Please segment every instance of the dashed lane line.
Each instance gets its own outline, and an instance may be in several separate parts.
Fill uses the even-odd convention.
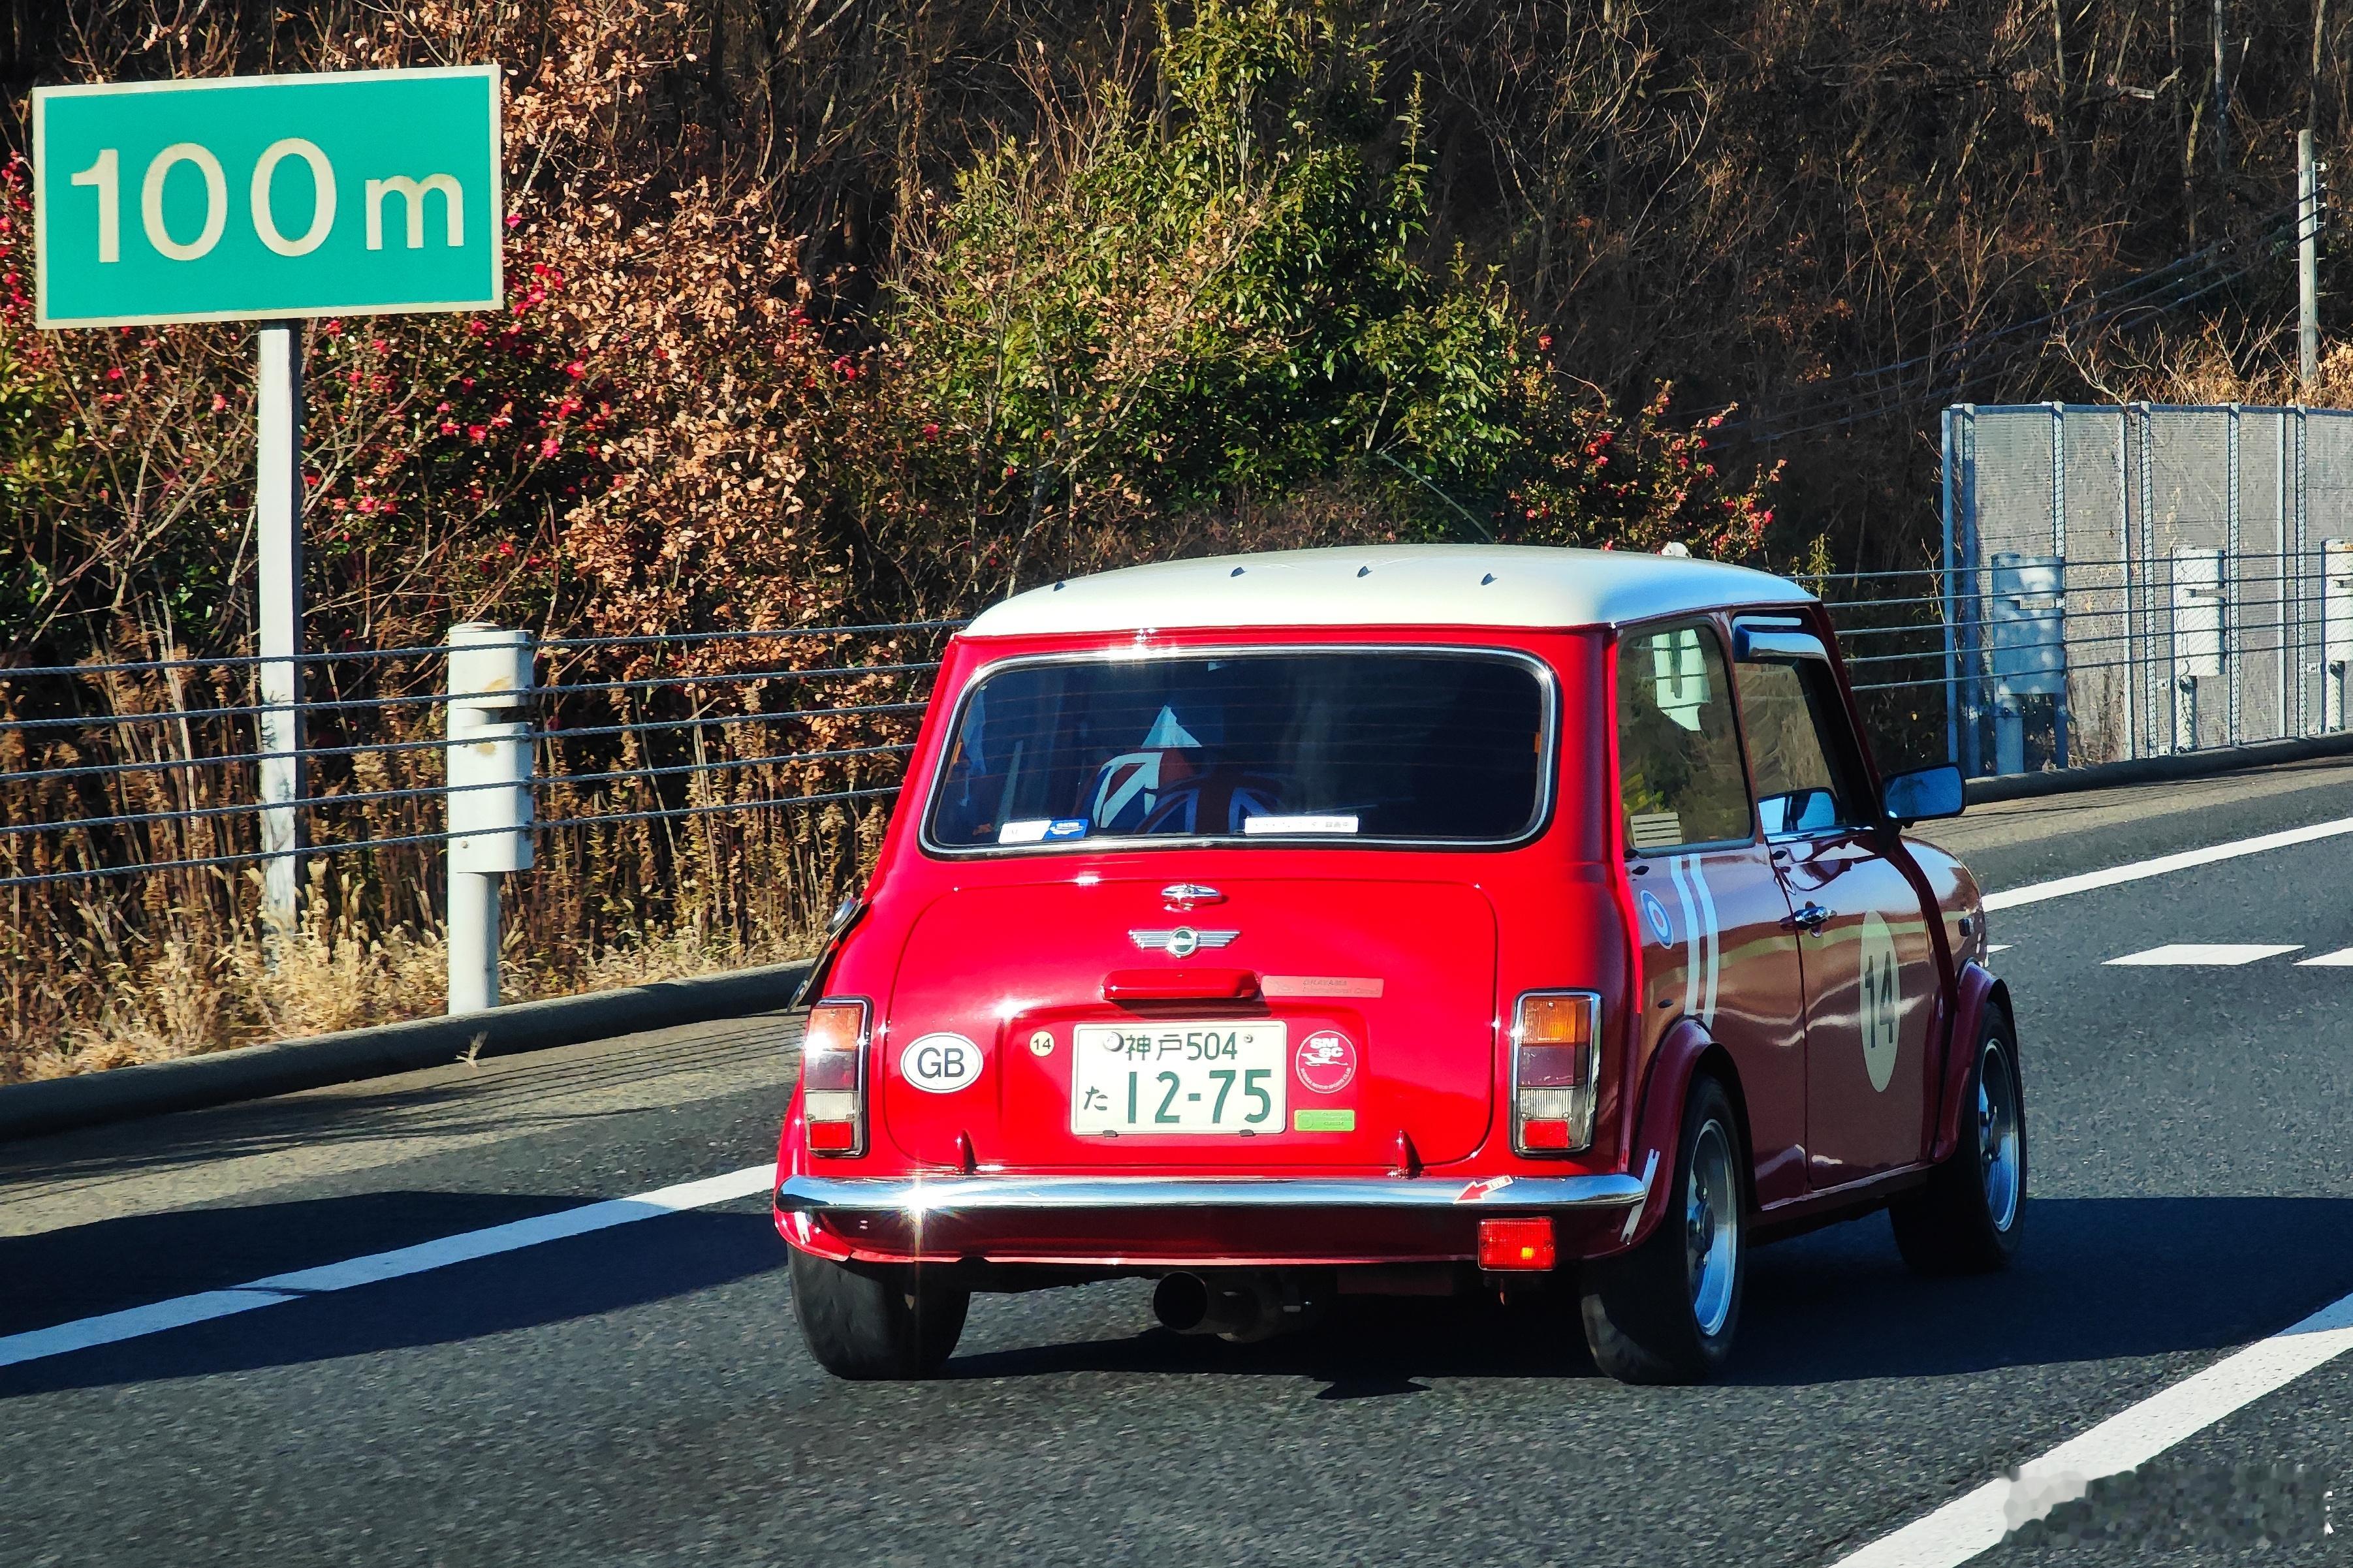
[[[517,1249],[698,1208],[765,1191],[775,1173],[771,1163],[623,1198],[596,1203],[315,1268],[278,1274],[227,1289],[202,1292],[0,1338],[1,1368],[329,1293],[396,1279]]]
[[[2207,967],[2239,966],[2301,950],[2301,944],[2179,942],[2170,943],[2105,961],[2106,966],[2186,966]]]

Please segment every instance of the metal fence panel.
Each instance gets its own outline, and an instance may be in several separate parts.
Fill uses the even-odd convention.
[[[2263,742],[2345,727],[2341,688],[2353,635],[2331,638],[2329,614],[2353,586],[2329,596],[2327,540],[2353,541],[2353,412],[2245,405],[2080,405],[1956,406],[1946,416],[1946,626],[1953,651],[1945,678],[1954,752],[1971,774],[2013,773]],[[2353,601],[2346,603],[2340,632],[2353,634]],[[1931,679],[1925,663],[1906,673]]]

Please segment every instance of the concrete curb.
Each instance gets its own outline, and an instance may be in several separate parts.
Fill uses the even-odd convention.
[[[491,1057],[576,1044],[654,1028],[776,1010],[787,1005],[808,970],[806,962],[519,1004],[471,1015],[426,1018],[60,1079],[0,1086],[0,1142],[159,1113],[196,1109],[444,1065],[464,1054],[480,1036],[480,1056]]]
[[[2063,770],[1966,781],[1965,801],[1971,805],[2082,791],[2207,776],[2318,758],[2353,755],[2353,731],[2338,733]]]

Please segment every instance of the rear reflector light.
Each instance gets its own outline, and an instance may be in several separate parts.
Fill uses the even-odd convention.
[[[1514,1150],[1523,1153],[1563,1153],[1581,1151],[1590,1145],[1597,1089],[1599,1033],[1599,998],[1591,992],[1541,992],[1521,995],[1514,1014],[1513,1124]]]
[[[1482,1269],[1511,1270],[1548,1270],[1555,1267],[1556,1257],[1553,1223],[1549,1217],[1489,1219],[1481,1221],[1478,1236],[1478,1261]]]
[[[868,1030],[868,1005],[863,1000],[827,1000],[811,1006],[805,1027],[801,1081],[806,1143],[813,1153],[842,1155],[862,1153],[865,1130],[865,1058]]]

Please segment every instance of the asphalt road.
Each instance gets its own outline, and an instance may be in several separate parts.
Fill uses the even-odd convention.
[[[1991,917],[2022,1019],[2035,1192],[2019,1266],[1997,1279],[1929,1283],[1908,1276],[1877,1217],[1757,1253],[1739,1352],[1726,1381],[1703,1389],[1630,1390],[1596,1375],[1567,1320],[1483,1306],[1348,1302],[1314,1335],[1243,1348],[1156,1331],[1136,1282],[978,1300],[946,1379],[922,1385],[845,1385],[816,1370],[798,1343],[781,1249],[758,1195],[547,1243],[0,1369],[0,1563],[1828,1563],[2353,1289],[2353,969],[2296,963],[2353,944],[2353,836],[2040,902]],[[0,1337],[717,1175],[766,1160],[793,1069],[787,1019],[687,1028],[0,1148]],[[2294,1381],[2001,1544],[1987,1563],[2353,1562],[2353,1357]],[[2353,813],[2353,766],[2325,765],[1980,810],[1943,831],[1996,889]],[[2106,960],[2187,942],[2296,945],[2296,952],[2229,967],[2112,966]]]

